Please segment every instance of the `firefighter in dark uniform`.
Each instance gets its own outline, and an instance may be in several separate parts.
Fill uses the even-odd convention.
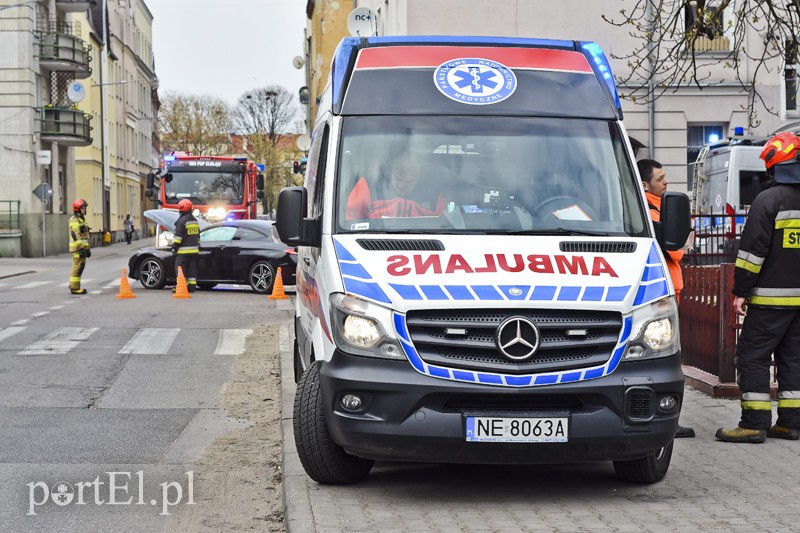
[[[178,268],[181,268],[186,279],[188,292],[194,292],[197,285],[197,262],[199,251],[199,225],[192,213],[193,205],[188,199],[183,199],[178,204],[178,210],[181,214],[176,223],[172,247],[172,251],[176,256],[176,279]]]
[[[91,256],[89,236],[89,228],[85,220],[86,211],[88,204],[85,200],[78,198],[72,203],[73,213],[69,220],[69,251],[72,255],[73,261],[69,281],[69,289],[72,294],[82,295],[87,293],[86,289],[81,288],[81,276],[85,267],[86,259]]]
[[[761,154],[774,185],[760,193],[753,201],[743,233],[736,262],[734,286],[734,307],[738,315],[746,316],[738,341],[736,352],[737,379],[741,390],[741,419],[737,428],[717,430],[716,438],[728,442],[763,443],[767,437],[800,440],[800,268],[800,158],[800,138],[785,131],[768,140]],[[770,377],[771,357],[774,352],[778,389],[777,422],[772,426],[772,407],[770,391]]]

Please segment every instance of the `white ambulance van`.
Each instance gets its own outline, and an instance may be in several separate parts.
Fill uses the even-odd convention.
[[[609,65],[596,43],[509,38],[417,37],[345,38],[338,47],[313,131],[304,186],[280,191],[276,227],[284,243],[299,246],[296,311],[294,432],[300,459],[308,475],[319,483],[353,483],[366,478],[375,460],[519,464],[612,461],[620,479],[649,484],[663,479],[669,465],[683,397],[677,306],[662,250],[682,248],[690,231],[688,196],[666,192],[658,229],[651,224]]]

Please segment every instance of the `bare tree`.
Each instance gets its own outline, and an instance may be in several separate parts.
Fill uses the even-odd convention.
[[[185,151],[193,155],[223,155],[229,152],[229,140],[233,125],[231,114],[228,104],[222,100],[208,95],[191,95],[174,92],[167,92],[162,99],[159,114],[159,123],[162,148],[166,151]]]
[[[273,85],[245,92],[238,100],[234,115],[234,119],[237,130],[246,136],[245,150],[250,158],[264,164],[266,181],[263,205],[264,212],[269,213],[273,211],[280,188],[296,184],[292,173],[291,159],[298,157],[296,147],[285,142],[285,137],[298,111],[293,103],[293,96],[283,87]]]
[[[708,50],[710,41],[720,39],[730,43],[722,63],[724,70],[748,95],[747,109],[750,126],[758,125],[757,106],[774,115],[779,111],[771,107],[761,91],[763,80],[784,68],[787,80],[797,75],[798,47],[800,28],[800,0],[661,0],[637,0],[624,3],[631,9],[621,8],[619,15],[602,17],[611,24],[626,29],[637,44],[630,53],[611,55],[627,62],[628,73],[618,77],[618,83],[625,89],[621,95],[632,100],[653,101],[669,91],[675,92],[683,87],[692,86],[701,89],[731,81],[713,74],[720,65],[719,55],[699,54],[698,51]]]

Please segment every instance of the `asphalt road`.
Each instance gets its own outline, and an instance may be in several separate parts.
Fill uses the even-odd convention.
[[[147,291],[131,280],[136,299],[117,299],[122,271],[134,246],[118,244],[93,251],[83,276],[83,286],[89,290],[88,296],[70,296],[67,287],[70,259],[68,255],[39,259],[0,259],[0,531],[161,531],[177,506],[186,505],[193,497],[193,473],[186,468],[216,436],[247,422],[228,418],[221,406],[221,390],[232,377],[232,364],[255,327],[273,322],[284,322],[292,315],[289,300],[271,301],[246,287],[226,286],[194,293],[191,299],[174,299],[168,290]]]

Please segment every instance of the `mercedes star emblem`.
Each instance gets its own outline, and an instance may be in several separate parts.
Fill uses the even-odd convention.
[[[530,359],[538,349],[540,341],[540,335],[537,327],[532,321],[527,318],[519,316],[514,316],[508,318],[501,323],[497,330],[496,339],[497,347],[504,356],[511,361],[516,362],[521,362]]]

